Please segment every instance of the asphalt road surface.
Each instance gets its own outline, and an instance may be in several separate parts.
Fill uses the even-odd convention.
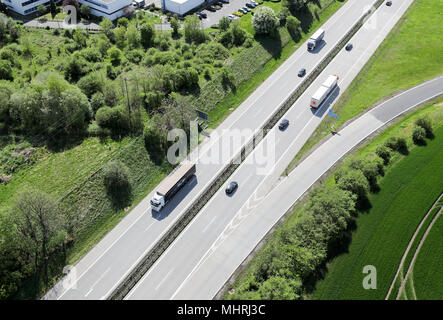
[[[355,48],[349,52],[343,50],[331,61],[324,71],[294,104],[284,117],[290,121],[289,127],[284,131],[274,128],[254,150],[245,161],[234,173],[227,182],[234,181],[239,182],[239,189],[231,196],[227,196],[223,187],[215,194],[198,215],[186,228],[128,295],[126,299],[211,299],[261,238],[275,223],[274,216],[284,214],[279,209],[281,205],[287,202],[293,203],[297,198],[289,195],[298,192],[303,194],[318,177],[318,169],[325,165],[335,163],[332,150],[315,160],[310,160],[306,170],[302,172],[303,178],[283,192],[278,192],[271,203],[267,196],[278,183],[281,174],[319,124],[331,106],[345,90],[412,2],[412,0],[406,0],[390,7],[382,5],[374,15],[351,40]],[[338,85],[326,102],[318,111],[312,111],[309,107],[311,96],[330,74],[338,74],[340,78]],[[406,104],[402,103],[393,107],[375,109],[372,113],[378,121],[376,125],[401,111]],[[364,122],[359,122],[356,132],[372,127]],[[243,226],[242,238],[236,237],[234,233],[239,226]],[[255,225],[247,221],[259,216]],[[262,208],[268,208],[261,216]],[[266,166],[266,158],[271,165]],[[413,99],[404,99],[410,103]],[[225,242],[231,245],[226,247]]]
[[[211,137],[202,142],[197,149],[191,152],[191,158],[198,159],[196,166],[196,178],[190,181],[168,204],[159,214],[152,212],[149,202],[153,195],[153,191],[144,199],[112,230],[87,254],[73,267],[66,278],[60,281],[45,295],[44,299],[106,299],[117,286],[188,207],[240,149],[241,144],[234,149],[230,143],[227,151],[224,137],[230,137],[234,129],[243,132],[244,141],[248,141],[256,130],[262,126],[270,116],[301,82],[297,75],[300,68],[306,68],[308,75],[364,13],[376,0],[350,0],[322,26],[327,31],[324,40],[318,49],[313,52],[308,52],[304,43],[212,133]],[[287,135],[307,138],[313,130],[306,130],[306,125],[315,123],[320,120],[320,112],[313,116],[303,101],[303,107],[297,109],[297,116],[288,129]],[[219,161],[207,161],[208,155],[221,154]],[[376,28],[365,35],[370,39],[381,31]],[[340,63],[346,64],[347,59],[357,51],[357,43],[353,52]],[[216,225],[223,227],[222,221],[216,221]],[[232,199],[238,205],[242,200]],[[244,185],[242,180],[238,194]],[[397,10],[393,5],[392,11]],[[363,43],[368,42],[366,38]]]

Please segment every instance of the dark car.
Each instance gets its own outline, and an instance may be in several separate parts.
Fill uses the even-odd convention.
[[[195,14],[200,20],[203,19],[203,18],[199,12],[195,13]]]
[[[280,122],[279,127],[280,130],[285,130],[289,125],[289,120],[285,119],[284,119]]]
[[[231,182],[226,189],[226,194],[228,194],[228,195],[233,193],[238,187],[238,183],[234,181],[235,182]]]
[[[223,7],[223,3],[220,1],[216,2],[215,4],[221,7]]]
[[[298,75],[299,77],[303,77],[306,73],[306,69],[304,68],[303,68],[299,70]]]
[[[216,8],[215,7],[211,5],[212,6],[207,7],[207,11],[208,10],[212,12],[215,12],[216,10]]]
[[[221,0],[221,2],[225,4],[229,4],[229,0]]]
[[[204,12],[200,12],[196,13],[198,14],[203,18],[207,18],[207,14]]]
[[[353,46],[352,43],[348,43],[345,48],[347,50],[345,51],[349,51],[352,50]]]
[[[391,6],[392,5],[392,1],[387,1],[386,4],[387,6]]]
[[[255,9],[255,5],[251,3],[246,3],[245,5],[249,8],[253,9],[254,7]]]
[[[242,8],[241,8],[239,9],[238,10],[238,11],[244,14],[247,14],[249,12],[247,11]]]

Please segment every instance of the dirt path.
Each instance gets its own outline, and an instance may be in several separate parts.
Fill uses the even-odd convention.
[[[438,199],[437,199],[424,217],[415,231],[403,255],[395,276],[391,284],[387,294],[384,300],[388,300],[394,287],[396,281],[400,273],[403,268],[405,260],[417,236],[428,216],[432,211],[438,203],[443,196],[443,194],[441,194]],[[402,280],[402,283],[400,287],[396,298],[397,301],[403,289],[409,274],[411,270],[420,249],[425,239],[436,219],[442,212],[443,206],[438,213],[437,213],[425,232],[417,248],[413,258],[411,261],[409,268],[406,274]]]

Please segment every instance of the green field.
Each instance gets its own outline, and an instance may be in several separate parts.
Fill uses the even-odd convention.
[[[443,43],[441,39],[443,28],[440,14],[443,10],[443,2],[436,0],[416,0],[386,38],[349,87],[333,108],[340,118],[326,117],[306,143],[291,164],[291,169],[315,145],[325,136],[329,133],[332,127],[338,128],[350,119],[358,115],[375,103],[383,98],[432,78],[443,73]]]
[[[352,235],[352,241],[343,253],[327,264],[327,273],[324,279],[317,282],[315,291],[311,294],[310,299],[384,299],[399,265],[401,258],[412,235],[431,206],[443,190],[443,173],[441,169],[443,162],[443,125],[440,106],[428,106],[418,112],[422,114],[434,115],[439,114],[434,120],[435,138],[428,141],[425,147],[410,147],[410,154],[393,159],[393,163],[385,176],[379,181],[380,191],[369,196],[370,208],[364,212],[360,212],[356,222],[356,228]],[[377,269],[377,290],[365,290],[362,286],[363,275],[362,270],[365,265],[374,265]],[[394,128],[380,136],[361,151],[357,151],[357,157],[364,157],[379,140],[391,135],[395,132]],[[396,126],[399,132],[408,132],[411,128],[411,121],[416,115],[412,114],[403,122]]]
[[[414,287],[417,299],[439,300],[443,299],[443,279],[442,275],[443,257],[443,219],[440,213],[427,237],[419,253],[413,269],[413,273],[408,277],[413,279]]]

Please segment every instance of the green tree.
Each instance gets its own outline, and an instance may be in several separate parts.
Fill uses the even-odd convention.
[[[366,178],[361,171],[349,169],[343,175],[338,182],[338,188],[349,191],[356,195],[360,201],[365,198],[369,189],[369,184]]]
[[[126,28],[122,27],[119,27],[114,29],[114,37],[116,45],[119,49],[124,49],[126,45]]]
[[[109,49],[107,53],[111,61],[114,65],[119,64],[122,56],[122,54],[121,50],[116,47],[113,47]]]
[[[117,135],[126,134],[129,130],[129,117],[126,108],[122,106],[119,106],[111,108],[107,106],[103,106],[97,110],[96,114],[96,118],[97,124],[101,127],[105,129],[110,129],[113,134]]]
[[[0,81],[1,79],[6,80],[13,80],[13,72],[11,62],[6,60],[0,60]]]
[[[263,300],[294,300],[300,298],[301,289],[301,285],[302,285],[300,280],[286,279],[282,277],[275,276],[268,279],[263,283],[261,285],[258,291],[260,295]]]
[[[239,46],[243,44],[247,38],[248,34],[245,29],[241,28],[240,23],[239,21],[234,21],[231,26],[230,30],[232,34],[232,40],[233,44]]]
[[[381,145],[376,148],[376,152],[377,156],[378,156],[382,159],[383,159],[385,165],[389,163],[391,155],[390,151],[389,150],[386,146],[382,145]]]
[[[218,25],[220,30],[223,31],[224,31],[228,30],[230,26],[230,22],[229,18],[225,17],[222,17],[219,21]]]
[[[146,23],[140,27],[141,39],[142,46],[146,49],[152,46],[155,36],[155,30],[152,24]]]
[[[420,127],[424,129],[426,134],[426,137],[431,138],[433,134],[432,124],[431,120],[427,117],[423,117],[425,118],[420,118],[415,121],[415,124]]]
[[[201,23],[199,19],[196,15],[190,15],[185,18],[184,26],[184,30],[185,38],[187,41],[197,43],[197,44],[205,42],[208,38],[206,33],[204,31],[201,26]]]
[[[131,25],[127,28],[126,33],[126,37],[128,45],[130,49],[138,48],[139,47],[141,38],[140,33],[137,28],[133,25]]]
[[[114,35],[113,30],[114,26],[112,22],[109,19],[103,18],[99,25],[103,33],[110,41],[114,41]]]
[[[103,173],[104,184],[107,192],[110,197],[112,202],[116,205],[120,207],[124,207],[128,202],[130,198],[131,192],[131,183],[129,174],[129,170],[123,162],[117,161],[112,161],[107,164],[104,168]]]
[[[292,37],[299,37],[300,35],[300,29],[301,23],[297,18],[293,16],[289,16],[287,19],[286,24],[286,26],[289,32]]]
[[[39,4],[41,5],[38,5],[37,10],[39,14],[40,15],[44,15],[47,11],[46,5],[45,7],[43,4]]]
[[[412,133],[412,137],[415,144],[424,144],[426,135],[426,131],[423,127],[417,126],[416,126],[413,131]]]
[[[89,19],[89,14],[90,16],[91,9],[88,5],[84,4],[83,3],[80,7],[80,12],[81,16],[87,18],[85,19]]]
[[[93,94],[91,98],[91,108],[93,113],[95,114],[98,109],[104,106],[105,106],[105,99],[104,95],[100,92],[97,92]]]
[[[175,35],[178,34],[178,31],[180,27],[180,24],[176,18],[172,18],[170,21],[170,25],[173,30],[173,32]]]
[[[257,34],[262,34],[267,35],[272,34],[278,29],[279,21],[273,9],[263,6],[258,8],[252,18],[252,24],[254,29]]]

